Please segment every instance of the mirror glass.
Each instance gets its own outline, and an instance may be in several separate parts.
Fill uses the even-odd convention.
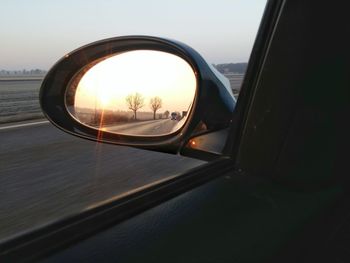
[[[155,136],[171,134],[183,126],[190,111],[195,95],[197,83],[196,77],[192,68],[184,59],[169,53],[151,50],[137,50],[118,54],[101,61],[79,74],[70,84],[66,92],[66,107],[73,117],[83,124],[97,129],[123,135],[150,136]]]

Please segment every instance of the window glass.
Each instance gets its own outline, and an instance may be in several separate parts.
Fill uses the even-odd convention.
[[[41,112],[38,101],[38,91],[43,78],[51,66],[63,55],[85,44],[101,39],[125,35],[150,35],[174,39],[187,44],[195,49],[208,61],[229,79],[233,92],[237,98],[266,1],[260,0],[172,1],[150,0],[111,1],[63,0],[59,1],[29,0],[2,0],[0,10],[1,38],[0,59],[0,240],[85,210],[143,186],[179,175],[191,168],[204,164],[205,162],[179,156],[141,150],[125,147],[98,144],[68,135],[49,124]]]

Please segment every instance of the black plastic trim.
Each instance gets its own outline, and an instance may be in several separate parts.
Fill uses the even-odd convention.
[[[238,98],[233,119],[233,124],[230,131],[231,137],[229,137],[223,153],[229,154],[235,162],[239,153],[240,143],[245,129],[246,121],[250,108],[251,103],[254,97],[255,91],[259,81],[260,73],[264,65],[265,59],[269,51],[269,46],[273,37],[275,29],[277,26],[278,20],[286,0],[269,0],[265,8],[263,16],[250,57],[247,69],[241,87],[241,91]]]

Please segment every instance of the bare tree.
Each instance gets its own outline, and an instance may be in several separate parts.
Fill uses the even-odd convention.
[[[153,112],[153,117],[155,120],[156,116],[156,111],[162,107],[162,102],[161,98],[160,98],[157,96],[153,98],[151,98],[150,102],[150,106]]]
[[[131,94],[126,97],[126,101],[128,108],[134,112],[134,117],[135,121],[137,119],[137,115],[136,115],[138,110],[144,106],[144,99],[142,95],[136,92],[135,94]]]

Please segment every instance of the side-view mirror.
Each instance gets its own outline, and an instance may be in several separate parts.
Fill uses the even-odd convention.
[[[206,62],[196,51],[183,43],[154,37],[140,36],[129,36],[102,40],[82,47],[66,55],[52,67],[43,81],[40,92],[40,101],[43,112],[53,124],[68,133],[91,140],[171,153],[179,153],[196,158],[209,159],[224,155],[224,149],[236,102],[227,79]]]

